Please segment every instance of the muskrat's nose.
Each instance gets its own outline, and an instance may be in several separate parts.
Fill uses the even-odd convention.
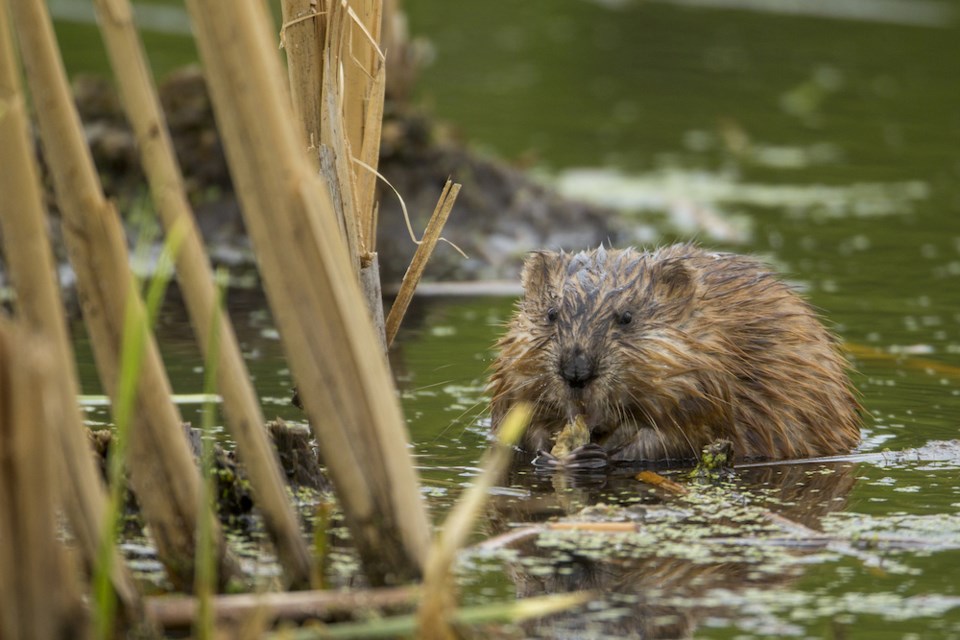
[[[560,367],[560,374],[572,389],[582,389],[592,380],[596,377],[594,364],[582,349],[578,348],[561,360]]]

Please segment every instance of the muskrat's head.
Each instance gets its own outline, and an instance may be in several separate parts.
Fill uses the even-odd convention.
[[[544,413],[560,414],[568,420],[582,413],[595,435],[628,423],[662,430],[677,424],[677,412],[698,412],[696,404],[711,396],[699,375],[710,368],[697,337],[688,331],[697,320],[696,301],[699,293],[696,275],[683,253],[675,248],[653,253],[640,253],[634,250],[607,250],[601,249],[573,254],[546,252],[532,253],[525,262],[522,279],[525,293],[517,316],[528,337],[523,367],[531,375],[536,362],[536,382],[529,385],[526,395]]]

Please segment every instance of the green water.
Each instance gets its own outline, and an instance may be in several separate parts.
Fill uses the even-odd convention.
[[[863,449],[900,448],[960,435],[960,31],[955,20],[939,28],[725,10],[688,9],[666,3],[557,1],[454,3],[443,8],[427,0],[407,2],[413,26],[427,32],[435,45],[436,62],[424,72],[419,93],[439,117],[455,123],[472,144],[540,167],[563,188],[579,168],[596,169],[605,186],[577,188],[575,194],[621,205],[643,225],[688,193],[701,194],[697,205],[746,222],[747,240],[719,245],[766,255],[801,286],[849,343],[902,357],[855,358],[856,380],[870,417]],[[610,605],[627,600],[626,610],[646,614],[630,626],[560,624],[530,633],[595,636],[640,633],[705,637],[960,637],[957,551],[880,554],[881,559],[856,559],[828,553],[800,569],[791,564],[780,581],[735,578],[716,584],[695,571],[681,584],[659,569],[637,568],[628,576],[677,606],[649,610],[634,600],[644,589],[612,578],[602,585]],[[868,516],[902,533],[909,518],[956,537],[960,500],[956,467],[882,468],[860,464],[841,511],[854,521]],[[417,373],[426,385],[456,373],[443,357]],[[424,332],[405,346],[409,353],[446,340]],[[657,614],[685,621],[675,626],[649,627]],[[949,600],[927,610],[919,596]],[[483,586],[495,592],[496,563]],[[699,581],[709,584],[713,601],[693,586]],[[957,16],[959,4],[938,5]],[[600,566],[616,576],[615,562]],[[686,237],[667,224],[659,229]]]
[[[854,350],[855,380],[868,413],[863,450],[899,449],[960,435],[960,2],[835,2],[820,5],[866,11],[859,19],[687,6],[669,2],[558,0],[459,2],[406,0],[412,31],[432,42],[434,62],[423,70],[417,97],[476,148],[536,167],[546,181],[571,194],[620,207],[641,241],[652,232],[662,239],[695,237],[706,245],[763,254],[805,291]],[[860,465],[834,471],[836,480],[794,497],[796,504],[819,513],[809,524],[844,533],[855,523],[930,543],[940,535],[950,549],[869,552],[865,557],[832,550],[726,565],[680,558],[664,548],[599,586],[602,594],[587,613],[521,632],[546,637],[620,637],[643,634],[730,638],[775,636],[893,638],[960,637],[960,523],[960,492],[957,466],[932,464]],[[482,386],[492,344],[511,309],[510,299],[443,299],[419,302],[392,355],[418,462],[435,513],[442,513],[469,482],[486,443]],[[299,419],[285,403],[290,377],[259,297],[235,292],[232,312],[268,415]],[[522,559],[468,558],[463,578],[471,600],[537,591]],[[200,386],[199,362],[178,311],[170,310],[161,333],[177,392],[197,392]],[[103,67],[89,27],[61,24],[72,70]],[[194,56],[188,39],[152,37],[151,58],[161,72]],[[572,501],[630,502],[624,495],[645,493],[634,485],[612,484],[573,495]],[[521,477],[511,495],[555,498],[540,480]],[[681,212],[701,213],[701,224],[684,227]],[[907,7],[906,17],[890,19],[894,7]],[[783,570],[774,577],[757,568],[761,564]],[[743,490],[777,484],[768,478]],[[803,472],[810,482],[824,468]],[[570,555],[553,563],[570,569]]]

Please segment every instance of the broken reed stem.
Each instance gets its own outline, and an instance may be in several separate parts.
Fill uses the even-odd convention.
[[[332,175],[327,175],[328,183],[335,184],[340,203],[337,212],[341,217],[339,223],[353,268],[357,270],[360,256],[358,220],[354,196],[356,191],[353,182],[353,174],[350,160],[353,154],[345,128],[342,93],[340,78],[345,74],[341,58],[348,15],[340,0],[323,0],[327,20],[324,32],[321,113],[321,145],[330,148]]]
[[[79,390],[74,356],[67,330],[66,314],[61,303],[54,259],[47,233],[43,200],[35,154],[30,136],[25,97],[21,86],[6,8],[0,6],[0,114],[0,191],[5,199],[6,211],[0,218],[0,230],[6,262],[16,293],[17,313],[31,329],[45,336],[50,345],[60,375],[55,377],[58,404],[64,408],[62,419],[54,424],[57,445],[53,445],[61,487],[60,494],[63,506],[87,568],[91,570],[96,564],[101,543],[106,505],[106,494],[90,453],[82,412],[76,401]],[[110,582],[127,615],[133,619],[141,618],[139,596],[124,565],[115,560]]]
[[[319,76],[322,98],[319,109],[320,143],[332,149],[344,220],[342,224],[351,254],[355,260],[375,250],[376,191],[375,176],[354,165],[355,158],[376,169],[378,165],[385,85],[384,57],[379,45],[382,16],[382,0],[357,0],[349,4],[340,0],[322,0],[320,6],[324,27],[305,34],[317,36],[317,43],[288,52],[288,65],[295,105],[308,136],[308,146],[313,142],[309,135],[314,121],[312,96],[303,96],[304,91],[313,89],[315,60],[310,57],[320,51],[322,66]],[[287,15],[293,16],[304,0],[285,0]]]
[[[376,169],[379,163],[380,140],[384,106],[385,76],[385,58],[380,46],[383,11],[382,0],[353,0],[349,5],[351,19],[348,23],[349,34],[344,63],[343,111],[346,122],[345,130],[351,148],[360,161]],[[353,164],[351,168],[354,177],[356,210],[361,247],[364,252],[375,252],[375,175]]]
[[[338,0],[302,0],[282,0],[284,26],[281,33],[281,44],[287,48],[288,73],[294,110],[303,130],[309,157],[327,181],[340,228],[359,277],[370,314],[384,350],[383,308],[377,256],[374,251],[376,230],[375,173],[360,171],[353,154],[358,153],[360,162],[374,167],[378,164],[384,99],[385,69],[382,53],[378,46],[381,17],[381,0],[357,0],[351,4]]]
[[[420,573],[429,540],[429,526],[412,462],[400,407],[387,365],[378,345],[359,290],[356,266],[344,245],[327,188],[305,156],[282,81],[278,56],[266,27],[270,20],[262,3],[237,3],[226,0],[188,0],[214,107],[247,228],[255,248],[268,297],[291,368],[366,574],[372,584],[411,579]]]
[[[388,347],[385,336],[385,322],[383,310],[383,302],[381,284],[379,260],[377,253],[367,253],[361,262],[360,275],[361,289],[374,326],[377,337],[382,351],[386,353]]]
[[[176,262],[177,274],[193,330],[205,358],[209,360],[212,349],[209,338],[214,317],[218,317],[217,386],[222,396],[227,427],[236,440],[240,456],[248,472],[252,489],[289,584],[296,588],[309,587],[310,563],[309,550],[300,535],[300,523],[286,493],[282,475],[274,450],[264,427],[265,420],[229,317],[217,311],[217,289],[201,235],[190,207],[168,129],[152,80],[152,75],[132,19],[132,11],[128,0],[95,0],[100,28],[115,75],[124,107],[135,133],[155,206],[168,236],[178,227],[182,229],[183,241]]]
[[[319,13],[317,0],[281,0],[283,26],[281,32],[281,43],[287,54],[287,69],[293,108],[298,122],[303,124],[303,134],[307,144],[309,158],[319,170],[319,148],[321,137],[321,94],[323,67],[322,49],[327,18]]]
[[[128,306],[141,320],[144,316],[143,303],[134,293],[124,233],[114,207],[105,199],[72,98],[45,3],[28,0],[8,0],[16,29],[39,124],[39,128],[63,219],[64,238],[76,275],[83,313],[90,335],[98,371],[104,388],[115,400],[121,356],[123,322]],[[171,390],[156,343],[149,331],[130,441],[129,476],[161,559],[173,584],[183,589],[192,583],[193,547],[199,479],[183,430],[179,412],[171,400]],[[238,574],[238,569],[218,535],[218,552],[224,577]]]
[[[345,132],[352,148],[360,151],[365,134],[366,115],[371,105],[368,103],[370,80],[376,76],[377,61],[382,59],[379,45],[382,15],[382,0],[352,0],[348,3],[344,3],[347,15],[347,31],[344,46],[340,53],[344,67],[343,82],[343,112],[345,119]]]
[[[382,315],[382,293],[378,274],[362,273],[367,262],[375,263],[378,206],[375,200],[386,85],[386,59],[380,44],[384,18],[383,0],[355,0],[350,3],[339,0],[321,0],[320,12],[326,16],[326,27],[309,33],[317,35],[323,53],[321,117],[321,146],[330,150],[321,149],[321,171],[330,184],[335,206],[353,263],[360,262],[361,278],[371,315],[377,322]],[[405,277],[401,293],[386,323],[384,339],[387,347],[391,344],[459,189],[457,184],[436,230],[437,238],[429,237],[418,249]],[[305,116],[315,107],[301,95],[313,78],[312,46],[303,46],[288,57],[295,102],[307,131],[311,130],[313,119]],[[294,17],[303,0],[284,0],[286,20]],[[395,35],[400,29],[393,21],[396,17],[396,6],[391,4],[391,23],[388,27]]]
[[[313,103],[298,97],[306,81],[312,81],[313,60],[307,57],[321,51],[320,85],[322,96],[319,115],[321,124],[320,143],[331,148],[335,160],[336,178],[342,202],[343,227],[347,234],[348,247],[355,261],[363,255],[375,251],[375,183],[372,175],[363,172],[352,162],[356,158],[375,168],[378,164],[383,110],[385,79],[384,57],[379,45],[382,17],[382,0],[320,0],[319,12],[325,17],[324,27],[315,31],[317,44],[287,54],[295,103],[302,112],[313,108]],[[301,116],[307,133],[312,125],[313,117],[310,113]],[[286,11],[291,15],[303,0],[283,0],[292,7]]]
[[[58,528],[55,461],[57,457],[47,444],[54,440],[54,426],[68,410],[58,390],[55,349],[41,334],[28,335],[26,331],[0,318],[0,542],[0,638],[47,638],[86,637],[89,631],[89,618],[82,604],[76,566],[70,565],[56,534]]]
[[[387,346],[391,345],[395,337],[428,261],[440,239],[443,228],[452,209],[461,186],[448,180],[444,187],[437,204],[411,262],[403,278],[400,289],[387,317],[386,324],[386,334]]]
[[[379,166],[379,160],[384,104],[386,66],[383,60],[379,60],[376,73],[370,86],[367,100],[366,119],[363,129],[363,136],[359,158],[365,165],[376,168]],[[375,200],[376,192],[376,174],[365,170],[355,165],[354,170],[357,188],[359,226],[362,245],[370,254],[376,251],[377,212],[378,207]]]

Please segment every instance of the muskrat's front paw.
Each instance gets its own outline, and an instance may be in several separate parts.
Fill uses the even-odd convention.
[[[558,457],[549,452],[541,450],[533,461],[533,465],[541,469],[564,470],[576,470],[599,469],[607,467],[609,463],[606,452],[600,445],[589,443],[574,449],[565,455]]]
[[[537,453],[537,456],[532,460],[532,464],[539,469],[557,469],[562,465],[560,458],[545,450],[540,449]]]
[[[563,466],[568,469],[598,469],[607,467],[609,463],[608,457],[606,451],[599,445],[593,443],[589,443],[572,450],[563,460]]]

